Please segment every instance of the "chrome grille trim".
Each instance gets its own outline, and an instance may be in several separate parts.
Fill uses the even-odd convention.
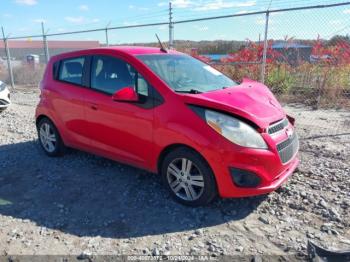
[[[288,162],[295,156],[299,149],[299,141],[296,132],[294,132],[293,135],[286,140],[282,142],[277,145],[277,149],[282,163],[285,164]]]
[[[269,126],[268,130],[268,134],[272,135],[273,134],[278,133],[278,132],[283,130],[284,128],[288,126],[288,122],[289,123],[287,118],[285,118]]]

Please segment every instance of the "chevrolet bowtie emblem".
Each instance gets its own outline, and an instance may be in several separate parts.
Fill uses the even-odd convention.
[[[291,129],[287,129],[286,132],[286,136],[287,134],[288,138],[291,138],[293,134],[293,130]]]

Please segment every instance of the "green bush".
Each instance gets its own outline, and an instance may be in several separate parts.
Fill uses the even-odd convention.
[[[282,65],[278,65],[276,66],[272,66],[268,68],[268,72],[266,78],[266,84],[271,90],[274,94],[284,94],[288,92],[293,86],[295,82],[295,79],[291,72],[291,68],[287,68],[280,66]]]

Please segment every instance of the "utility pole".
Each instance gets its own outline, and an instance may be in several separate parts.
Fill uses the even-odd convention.
[[[266,14],[265,28],[264,41],[263,56],[262,60],[261,77],[261,82],[263,83],[265,82],[266,66],[267,51],[268,45],[268,36],[269,18],[269,12],[267,9]]]
[[[12,68],[10,52],[8,45],[8,40],[5,34],[4,29],[2,26],[2,31],[3,39],[5,47],[5,49],[7,60],[8,70],[10,78],[10,83],[13,89],[15,88],[14,79]]]
[[[42,32],[43,37],[44,49],[45,59],[47,65],[48,63],[50,58],[49,53],[47,38],[46,33],[44,27],[44,22],[41,22]]]
[[[173,21],[172,22],[173,18],[173,13],[172,4],[170,0],[169,5],[169,47],[171,50],[174,46],[173,39],[174,34],[173,32],[174,28]]]

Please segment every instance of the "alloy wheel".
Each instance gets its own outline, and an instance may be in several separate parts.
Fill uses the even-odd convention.
[[[190,160],[186,158],[177,158],[170,163],[167,169],[167,180],[172,191],[180,198],[186,201],[194,201],[200,198],[204,191],[204,179],[202,174],[198,167]]]
[[[56,135],[52,127],[47,123],[43,123],[40,127],[39,133],[40,135],[40,140],[43,147],[48,153],[51,153],[55,151],[57,143],[57,140]]]

